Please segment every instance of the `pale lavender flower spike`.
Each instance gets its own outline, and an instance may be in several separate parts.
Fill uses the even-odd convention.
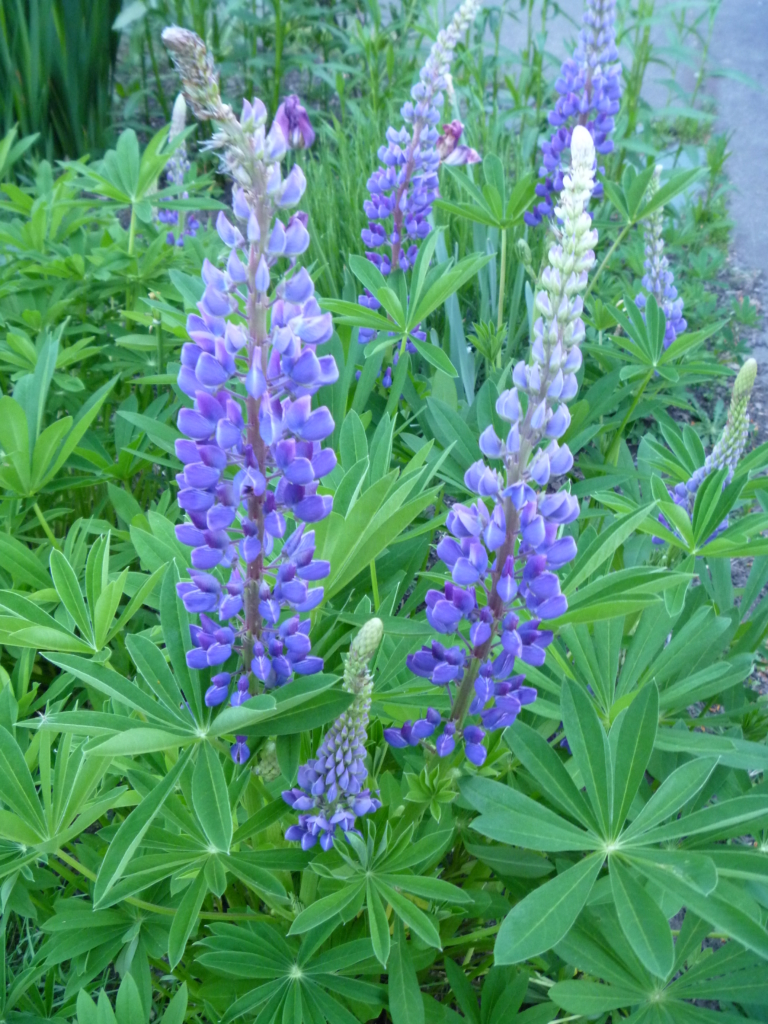
[[[480,435],[480,448],[487,460],[480,459],[465,473],[465,485],[479,497],[472,505],[453,504],[446,523],[449,533],[437,546],[437,553],[451,572],[452,581],[426,594],[427,618],[435,630],[444,635],[458,634],[463,643],[448,647],[436,641],[406,659],[409,669],[447,691],[453,710],[434,744],[438,756],[449,756],[462,738],[466,757],[479,766],[486,758],[485,733],[512,724],[523,706],[536,700],[536,690],[525,684],[525,665],[541,667],[554,634],[541,623],[562,616],[568,608],[555,571],[576,557],[574,538],[561,535],[562,527],[579,517],[578,501],[562,487],[547,493],[547,484],[570,470],[574,461],[566,444],[559,444],[571,421],[566,403],[575,397],[584,331],[582,293],[585,289],[597,239],[587,209],[594,182],[595,147],[590,134],[583,126],[575,127],[571,143],[571,168],[564,178],[553,241],[535,300],[537,313],[529,363],[519,362],[513,370],[513,387],[500,394],[495,410],[509,428],[505,438],[499,438],[491,425]],[[431,708],[422,719],[385,730],[385,738],[394,747],[417,746],[436,733],[442,717]]]
[[[209,707],[222,703],[230,692],[233,671],[239,679],[229,699],[237,705],[262,688],[270,689],[322,669],[322,659],[312,656],[308,620],[300,618],[321,602],[324,588],[310,586],[329,574],[329,563],[314,559],[314,531],[305,527],[331,513],[332,497],[318,493],[321,479],[337,464],[334,451],[320,446],[335,428],[328,408],[312,409],[311,399],[318,389],[339,379],[333,356],[317,356],[316,347],[331,338],[331,315],[320,310],[309,273],[296,262],[309,246],[306,213],[286,213],[300,202],[306,183],[298,164],[284,177],[280,166],[289,144],[278,121],[266,130],[266,110],[261,100],[245,101],[240,119],[221,101],[215,69],[202,41],[192,32],[173,27],[162,34],[181,77],[188,102],[198,118],[216,123],[211,144],[233,180],[233,222],[220,212],[216,227],[227,254],[220,268],[206,259],[201,272],[205,288],[196,313],[187,319],[189,342],[182,347],[178,386],[194,403],[179,412],[178,427],[185,436],[175,447],[184,469],[178,476],[178,502],[189,520],[175,528],[179,541],[192,547],[190,579],[177,586],[187,612],[200,614],[200,624],[191,627],[193,646],[186,658],[192,669],[218,668],[204,699]],[[251,756],[244,737],[238,737],[231,756],[239,764]],[[229,571],[225,584],[213,569]],[[290,534],[288,512],[297,525]]]
[[[368,773],[365,766],[367,734],[373,682],[368,666],[383,638],[383,623],[375,617],[366,623],[352,642],[345,668],[342,688],[354,696],[351,705],[333,724],[319,746],[315,756],[298,770],[298,787],[283,792],[282,797],[299,815],[298,824],[290,826],[286,832],[286,840],[301,841],[303,850],[310,849],[319,841],[322,848],[327,851],[332,845],[335,837],[355,830],[356,819],[380,808],[381,802],[365,785]]]
[[[644,225],[645,257],[644,267],[646,272],[642,279],[642,284],[647,294],[653,295],[666,320],[664,348],[668,348],[687,327],[687,322],[683,316],[683,301],[674,285],[674,275],[670,268],[669,260],[664,252],[663,225],[663,206],[650,215]],[[659,189],[662,166],[657,164],[647,192],[647,198],[651,199]],[[647,298],[645,293],[641,293],[636,296],[636,303],[639,309],[645,309]]]

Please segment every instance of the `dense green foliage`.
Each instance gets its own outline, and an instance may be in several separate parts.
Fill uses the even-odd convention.
[[[560,576],[568,604],[543,667],[524,669],[538,696],[510,728],[490,734],[485,764],[386,745],[382,730],[448,701],[406,667],[406,657],[434,638],[423,599],[449,577],[433,554],[452,504],[475,500],[463,481],[485,427],[499,424],[494,402],[529,347],[537,283],[550,237],[525,225],[560,54],[546,37],[554,3],[486,6],[454,62],[455,105],[483,165],[442,169],[433,256],[437,271],[390,310],[390,337],[359,347],[359,285],[378,286],[360,239],[366,183],[387,125],[413,82],[438,23],[418,0],[383,13],[376,4],[159,2],[125,4],[116,25],[124,36],[112,94],[112,4],[4,4],[0,29],[4,139],[0,149],[0,920],[6,955],[0,983],[0,1021],[126,1024],[236,1021],[422,1024],[544,1024],[555,1019],[656,1024],[768,1019],[768,709],[753,685],[768,633],[768,446],[749,445],[732,478],[714,471],[698,490],[691,520],[672,503],[668,489],[696,474],[720,429],[750,307],[729,308],[724,297],[726,140],[711,134],[712,115],[699,90],[664,110],[649,110],[641,93],[658,25],[675,34],[667,59],[701,60],[701,83],[716,0],[682,6],[644,0],[619,4],[625,92],[593,219],[601,238],[586,297],[584,368],[566,439],[576,459],[569,485],[582,513],[568,528],[579,554]],[[317,556],[331,562],[323,601],[311,614],[313,652],[325,659],[324,672],[218,710],[203,701],[211,672],[187,667],[190,618],[175,591],[191,554],[177,539],[177,411],[189,402],[176,383],[187,317],[201,298],[200,266],[222,252],[212,222],[229,199],[200,125],[185,136],[194,161],[183,195],[162,176],[173,149],[164,126],[177,85],[158,33],[174,20],[201,33],[220,62],[226,98],[258,92],[272,112],[287,91],[302,92],[319,138],[295,157],[306,170],[313,278],[337,329],[322,350],[334,354],[341,376],[317,396],[333,413],[338,466],[323,482],[335,508],[316,528]],[[351,640],[374,614],[385,627],[376,658],[366,765],[382,804],[345,843],[304,851],[283,837],[295,814],[280,797],[351,699],[340,684]],[[633,302],[643,273],[643,222],[659,209],[689,329],[664,350],[664,318],[650,302],[644,319]],[[388,392],[376,378],[394,343],[421,321],[428,331]],[[168,244],[157,210],[195,211],[202,227],[180,247]],[[233,736],[246,735],[253,756],[242,766],[229,757]],[[658,160],[670,171],[655,198],[647,190]]]

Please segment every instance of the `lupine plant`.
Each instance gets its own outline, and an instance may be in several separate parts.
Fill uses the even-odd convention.
[[[439,542],[437,552],[452,574],[443,591],[429,590],[426,595],[428,622],[442,634],[455,634],[461,623],[467,632],[463,645],[446,649],[439,641],[408,658],[411,670],[450,692],[453,709],[434,746],[439,756],[452,754],[458,738],[463,736],[465,752],[471,762],[481,766],[486,759],[485,731],[511,726],[523,706],[536,699],[536,690],[524,684],[525,674],[517,663],[541,666],[553,633],[540,625],[565,613],[567,605],[554,572],[576,557],[574,537],[561,535],[561,529],[579,515],[578,501],[563,488],[549,494],[545,489],[551,480],[563,477],[574,464],[569,448],[559,444],[571,421],[566,403],[578,393],[576,374],[582,363],[580,344],[585,336],[582,299],[598,238],[587,211],[594,180],[595,148],[588,130],[577,125],[571,141],[571,171],[564,177],[561,202],[556,211],[561,226],[556,229],[535,302],[539,316],[534,326],[530,363],[520,361],[513,370],[514,387],[500,393],[495,411],[508,428],[507,436],[500,440],[492,424],[481,434],[478,445],[488,460],[502,466],[501,472],[481,458],[465,473],[465,487],[480,497],[470,506],[454,504],[446,522],[450,535]],[[384,732],[390,745],[418,744],[434,733],[441,716],[431,709],[424,718]]]
[[[310,655],[309,622],[299,618],[322,601],[323,587],[308,587],[328,574],[328,563],[314,559],[314,531],[304,528],[330,514],[332,498],[318,493],[318,482],[336,467],[336,454],[320,445],[335,429],[328,408],[311,409],[311,395],[339,377],[333,356],[316,357],[316,347],[331,336],[331,317],[319,309],[309,273],[296,262],[309,244],[305,215],[294,213],[285,221],[278,215],[297,206],[304,192],[306,179],[297,164],[283,178],[280,165],[290,145],[280,122],[289,123],[285,108],[266,131],[266,110],[261,100],[245,101],[240,119],[220,99],[216,72],[202,42],[193,33],[170,27],[162,36],[177,66],[192,109],[199,119],[214,121],[212,144],[233,181],[234,225],[222,211],[217,219],[217,232],[227,255],[223,270],[206,259],[202,271],[205,288],[196,313],[187,320],[190,341],[183,346],[178,385],[195,403],[178,411],[178,427],[186,437],[176,443],[176,453],[185,468],[178,476],[180,505],[190,518],[175,529],[179,541],[192,547],[192,576],[177,588],[187,610],[201,615],[187,660],[191,668],[222,667],[236,654],[236,672],[217,671],[205,696],[210,707],[226,700],[233,674],[238,680],[230,700],[237,705],[260,687],[270,689],[322,669],[322,660]],[[242,764],[250,754],[244,739],[238,739],[231,756]],[[218,567],[228,571],[224,584],[210,571]],[[287,534],[286,511],[293,517],[295,528]],[[235,467],[234,477],[225,476],[227,466]],[[293,613],[280,622],[285,607]]]
[[[586,1],[577,52],[549,82],[554,4],[522,4],[526,19],[466,0],[443,27],[423,0],[380,14],[377,7],[158,3],[125,4],[117,25],[132,36],[117,61],[116,118],[131,123],[102,158],[32,163],[34,137],[0,139],[0,904],[0,1019],[11,1024],[367,1024],[538,1024],[585,1019],[605,1024],[706,1024],[767,1019],[768,811],[764,653],[768,630],[768,467],[758,367],[718,310],[727,273],[721,143],[699,126],[638,105],[657,30],[672,35],[669,62],[694,38],[698,63],[714,6]],[[383,131],[411,88],[399,130]],[[675,198],[674,222],[662,236],[662,210]],[[211,54],[226,54],[224,87]],[[543,164],[537,198],[530,170]],[[374,387],[386,349],[385,386]],[[468,341],[486,355],[476,368]]]

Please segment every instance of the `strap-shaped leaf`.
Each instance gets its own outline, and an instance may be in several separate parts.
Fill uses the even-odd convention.
[[[613,812],[612,816],[614,836],[620,831],[642,780],[653,749],[658,725],[659,699],[657,687],[652,683],[643,688],[635,697],[620,722],[616,749],[614,769]]]
[[[614,900],[622,930],[642,963],[651,973],[660,978],[666,978],[672,969],[674,957],[673,939],[668,923],[660,907],[618,857],[611,857],[609,870]]]
[[[597,826],[594,816],[583,795],[574,783],[563,763],[544,738],[537,732],[518,718],[514,724],[504,732],[504,740],[552,802],[587,828],[594,830]]]
[[[22,752],[15,739],[7,729],[0,725],[0,790],[3,802],[18,814],[20,818],[42,838],[46,835],[47,829],[45,819],[30,772]]]
[[[516,790],[497,782],[481,777],[470,777],[460,781],[461,794],[480,812],[480,817],[473,820],[470,827],[489,838],[515,845],[543,851],[594,850],[596,839],[553,811]]]
[[[497,937],[494,950],[496,964],[514,964],[541,954],[555,946],[568,932],[586,903],[603,862],[603,854],[592,854],[535,890],[518,903],[503,921]]]
[[[593,705],[585,690],[570,680],[565,680],[562,690],[561,704],[566,735],[584,784],[602,835],[607,839],[611,834],[612,796],[612,781],[611,760],[607,737]]]
[[[157,784],[123,822],[111,842],[101,863],[94,887],[94,906],[104,903],[108,897],[111,889],[120,878],[139,847],[145,834],[162,808],[165,801],[175,788],[176,784],[190,757],[192,747],[181,754],[173,768]]]

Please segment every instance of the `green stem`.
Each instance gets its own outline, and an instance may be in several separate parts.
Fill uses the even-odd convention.
[[[620,442],[624,431],[631,417],[638,405],[648,385],[652,379],[654,371],[652,369],[647,375],[637,393],[615,436],[614,436],[605,461],[613,465],[617,465]]]
[[[633,223],[629,223],[624,226],[614,242],[606,254],[592,279],[589,284],[583,298],[585,302],[590,294],[610,259],[619,245],[633,225]]]
[[[162,321],[158,320],[156,327],[156,342],[157,364],[158,372],[160,375],[163,371],[164,353],[162,325]]]
[[[407,373],[409,365],[409,354],[406,349],[406,339],[403,337],[400,347],[398,361],[395,371],[389,397],[386,408],[386,414],[391,417],[396,413],[400,397]]]
[[[507,229],[503,228],[501,234],[501,246],[499,286],[497,320],[497,332],[500,332],[503,321],[504,301],[506,278],[506,260],[507,238]]]
[[[379,594],[377,577],[375,559],[372,559],[370,563],[370,569],[374,607],[374,611],[378,612],[380,604],[380,599]]]
[[[275,60],[273,102],[273,115],[277,110],[279,102],[280,91],[282,72],[282,64],[283,42],[284,37],[281,4],[281,0],[274,0],[275,22]]]
[[[37,502],[33,503],[33,510],[44,532],[54,548],[57,550],[61,550],[60,545],[45,518],[44,515]]]
[[[152,41],[152,34],[150,30],[150,20],[147,16],[145,19],[145,37],[149,53],[154,77],[156,85],[156,96],[163,112],[163,115],[166,122],[170,121],[170,114],[161,81],[157,62]]]
[[[479,940],[495,935],[500,928],[500,924],[496,924],[473,932],[467,935],[462,935],[452,939],[448,939],[443,942],[443,946],[456,946],[468,944],[474,944]]]
[[[136,209],[135,205],[131,205],[131,215],[129,227],[128,252],[129,257],[134,255],[136,231],[136,224],[137,220],[136,215]]]

